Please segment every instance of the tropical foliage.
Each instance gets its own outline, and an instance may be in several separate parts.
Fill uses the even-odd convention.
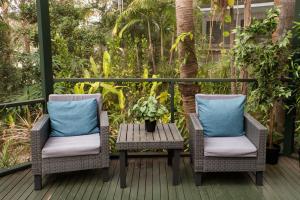
[[[124,1],[104,0],[83,1],[73,0],[50,0],[51,37],[52,45],[53,71],[55,78],[102,78],[119,77],[162,78],[166,77],[235,78],[239,76],[242,69],[247,67],[250,77],[258,78],[258,84],[249,84],[250,98],[248,104],[263,123],[268,124],[270,108],[277,99],[296,93],[299,107],[299,91],[292,92],[279,78],[292,72],[294,81],[299,84],[299,65],[293,60],[293,69],[287,67],[291,60],[285,59],[291,57],[289,42],[291,34],[287,33],[275,44],[271,44],[271,34],[277,23],[278,9],[269,11],[264,21],[255,20],[248,29],[237,28],[232,15],[230,9],[236,1],[228,0],[187,0],[188,4],[183,4],[188,10],[190,19],[194,20],[193,27],[183,19],[176,17],[176,13],[187,14],[180,5],[183,1],[177,0],[128,0]],[[42,96],[39,65],[36,5],[35,0],[0,0],[0,103],[40,98]],[[170,113],[165,113],[170,107],[169,84],[159,82],[139,83],[86,82],[80,83],[59,82],[54,85],[55,93],[74,93],[78,94],[99,93],[103,94],[104,108],[109,111],[110,127],[110,151],[115,152],[115,143],[120,123],[136,121],[130,111],[137,102],[142,103],[148,100],[153,103],[152,109],[156,103],[163,106],[160,115],[154,118],[162,117],[163,122],[170,122]],[[32,125],[42,115],[42,105],[0,109],[0,168],[29,160],[30,150],[29,138]],[[201,89],[202,93],[217,93],[228,94],[232,92],[231,83],[198,83],[175,85],[175,121],[185,141],[185,151],[188,151],[188,133],[185,119],[186,105],[194,110],[192,95]],[[221,31],[221,43],[217,45],[217,51],[212,45],[212,32],[214,23],[210,23],[209,34],[204,34],[202,30],[204,15],[201,9],[204,3],[211,7],[209,17],[211,21],[221,21],[220,25],[215,28]],[[224,42],[231,37],[233,28],[237,29],[236,44],[235,49],[227,49]],[[136,114],[141,114],[142,105],[135,106]],[[240,92],[239,83],[235,83],[236,92]],[[232,76],[231,69],[236,67],[236,75]],[[299,23],[294,30],[300,31]],[[139,119],[146,116],[136,115]],[[193,65],[192,73],[189,67]],[[148,99],[149,95],[156,97]],[[154,117],[147,112],[147,116]]]
[[[290,60],[292,53],[290,50],[290,45],[291,33],[287,32],[276,42],[272,41],[272,34],[275,30],[277,26],[277,19],[279,16],[279,10],[275,8],[268,11],[267,16],[263,21],[254,20],[251,25],[243,29],[237,29],[236,45],[233,50],[234,51],[235,65],[241,68],[248,68],[257,80],[257,84],[249,96],[249,110],[254,111],[258,111],[269,120],[269,145],[273,144],[274,119],[275,115],[274,107],[275,103],[283,98],[287,98],[291,96],[291,90],[287,86],[284,80],[279,78],[284,77],[288,74]]]

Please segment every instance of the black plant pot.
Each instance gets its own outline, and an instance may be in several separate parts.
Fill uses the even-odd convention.
[[[266,162],[267,164],[271,164],[274,165],[278,163],[278,161],[280,150],[280,146],[278,145],[274,145],[271,147],[267,147],[266,152]]]
[[[147,133],[148,132],[154,132],[156,127],[156,121],[145,120],[145,125]]]

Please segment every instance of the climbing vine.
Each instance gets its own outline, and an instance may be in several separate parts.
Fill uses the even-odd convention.
[[[272,34],[275,30],[277,26],[277,19],[279,16],[279,10],[276,8],[268,10],[266,19],[260,21],[255,19],[250,26],[243,29],[239,28],[235,30],[236,34],[236,44],[233,49],[235,60],[235,65],[240,68],[246,69],[257,79],[257,83],[254,89],[250,94],[249,99],[249,109],[252,111],[258,111],[262,113],[268,118],[269,132],[269,145],[272,145],[273,141],[272,137],[274,122],[274,104],[280,99],[287,98],[291,95],[291,91],[282,79],[288,74],[290,60],[292,53],[290,50],[290,46],[291,32],[287,32],[277,41],[272,41]]]

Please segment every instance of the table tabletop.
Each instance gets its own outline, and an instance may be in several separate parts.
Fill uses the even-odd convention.
[[[120,125],[120,127],[116,145],[117,150],[128,150],[151,149],[183,149],[183,139],[179,131],[174,123],[164,124],[157,124],[155,132],[146,132],[144,124],[124,124],[126,123]]]

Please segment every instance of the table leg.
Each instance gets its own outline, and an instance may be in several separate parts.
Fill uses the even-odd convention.
[[[125,159],[126,167],[128,167],[128,152],[126,151],[125,155]]]
[[[174,149],[173,162],[172,168],[173,174],[173,185],[177,185],[179,184],[180,174],[179,175],[180,171],[179,173],[180,167],[180,150],[176,149],[175,151]]]
[[[127,151],[120,151],[120,186],[121,188],[125,188],[126,186],[126,157]]]
[[[168,165],[171,166],[172,166],[172,161],[174,153],[174,150],[173,149],[169,149],[168,152]]]

